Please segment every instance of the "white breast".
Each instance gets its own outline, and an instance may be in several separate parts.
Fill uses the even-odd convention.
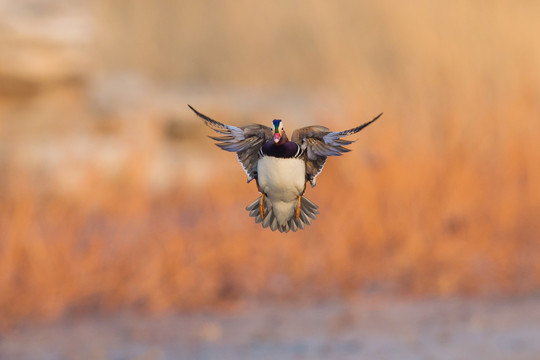
[[[259,187],[266,195],[272,203],[274,213],[279,223],[284,224],[292,217],[296,209],[298,196],[302,195],[305,187],[305,163],[302,159],[288,158],[278,158],[267,156],[263,156],[258,162],[257,166]]]

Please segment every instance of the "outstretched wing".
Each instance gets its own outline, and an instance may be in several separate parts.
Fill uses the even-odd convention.
[[[270,127],[265,126],[258,124],[250,124],[245,126],[239,127],[223,124],[205,115],[200,113],[188,104],[190,109],[194,111],[196,115],[203,119],[206,125],[218,133],[224,136],[208,136],[218,142],[215,144],[224,150],[237,153],[238,159],[248,177],[248,182],[256,178],[258,155],[258,151],[264,143],[272,139],[272,131]]]
[[[328,156],[341,156],[343,153],[351,151],[343,146],[345,146],[353,143],[355,141],[344,140],[340,138],[355,134],[378,119],[383,114],[381,113],[372,120],[352,129],[339,132],[331,132],[328,128],[321,126],[311,126],[302,128],[295,130],[292,136],[292,141],[300,145],[303,150],[306,161],[306,179],[310,181],[312,187],[316,185],[316,178],[323,168]]]

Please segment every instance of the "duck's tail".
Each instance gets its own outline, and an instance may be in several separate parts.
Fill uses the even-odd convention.
[[[300,213],[297,220],[296,216],[292,216],[285,225],[280,225],[277,220],[273,212],[272,202],[266,196],[264,199],[264,218],[261,218],[260,209],[261,196],[256,200],[247,206],[246,209],[251,217],[254,217],[256,223],[261,223],[264,228],[270,227],[272,231],[278,230],[278,231],[287,233],[290,229],[294,232],[298,229],[304,229],[304,227],[310,225],[312,220],[316,219],[317,214],[319,214],[318,206],[308,199],[302,196],[300,206]]]

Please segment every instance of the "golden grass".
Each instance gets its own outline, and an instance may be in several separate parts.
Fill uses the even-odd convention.
[[[396,136],[378,138],[365,132],[364,138],[376,138],[368,145],[354,144],[355,151],[342,158],[330,159],[315,189],[308,189],[307,196],[321,206],[319,218],[306,230],[292,234],[273,233],[252,222],[243,207],[258,195],[254,184],[244,185],[244,177],[233,156],[212,148],[217,163],[235,164],[227,179],[214,179],[203,189],[178,188],[158,196],[152,196],[138,177],[145,169],[128,168],[115,184],[98,180],[91,181],[91,191],[69,197],[38,191],[37,180],[12,168],[2,182],[0,242],[0,302],[2,325],[25,318],[57,316],[64,313],[93,310],[101,311],[125,307],[154,311],[206,307],[244,299],[295,298],[330,296],[377,291],[417,294],[519,294],[537,291],[540,281],[540,267],[537,262],[540,201],[538,158],[540,153],[533,145],[534,136],[525,136],[519,141],[508,140],[499,153],[482,154],[453,151],[435,156],[424,152],[399,153],[391,149]],[[382,122],[369,130],[373,133],[393,130]],[[426,149],[433,149],[435,144],[425,144]]]
[[[209,307],[245,299],[306,298],[386,291],[410,294],[514,295],[536,293],[540,285],[540,241],[540,148],[537,144],[540,114],[540,46],[530,43],[539,29],[532,12],[497,1],[487,9],[459,2],[455,9],[423,3],[395,8],[392,1],[369,6],[371,26],[380,28],[373,37],[360,32],[354,21],[338,21],[354,7],[353,3],[337,9],[316,1],[315,15],[297,14],[301,21],[293,24],[274,7],[268,8],[269,17],[302,31],[320,47],[319,68],[301,67],[302,51],[292,39],[285,55],[297,84],[327,86],[343,96],[345,119],[363,119],[382,110],[386,115],[359,135],[352,152],[341,158],[330,158],[316,188],[307,190],[307,196],[320,206],[320,217],[304,231],[288,234],[273,233],[253,223],[243,208],[257,196],[255,184],[245,185],[245,178],[233,155],[224,153],[201,138],[223,175],[198,186],[181,185],[158,194],[149,191],[145,178],[156,152],[134,152],[130,161],[113,182],[91,167],[83,174],[84,186],[69,195],[43,184],[40,178],[8,156],[0,181],[0,327],[29,318],[48,318],[76,312],[103,311],[125,307],[153,311]],[[217,70],[225,83],[246,86],[284,82],[287,75],[276,78],[280,64],[279,57],[260,62],[257,45],[265,57],[285,48],[271,48],[274,23],[262,34],[261,46],[234,18],[239,16],[250,24],[257,21],[242,17],[228,4],[226,20],[213,19],[224,32],[225,59],[233,69]],[[135,45],[129,57],[145,64],[134,64],[160,73],[169,66],[160,58],[138,59]],[[188,75],[196,61],[192,59],[172,74],[180,79],[194,80]],[[328,114],[317,122],[353,125],[362,121],[337,119]],[[104,43],[106,59],[123,60]],[[200,71],[208,71],[215,63],[205,58]],[[175,34],[190,49],[200,45]],[[243,45],[240,56],[234,52],[236,36]],[[319,30],[308,16],[324,19]],[[360,35],[358,46],[349,45]],[[488,14],[477,20],[472,14]],[[239,80],[227,77],[231,70]],[[199,35],[204,46],[209,38]],[[324,79],[313,75],[324,71]]]

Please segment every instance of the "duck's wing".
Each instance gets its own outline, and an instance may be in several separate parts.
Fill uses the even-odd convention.
[[[218,142],[215,144],[224,150],[232,152],[236,152],[239,161],[248,177],[248,182],[256,178],[258,155],[259,150],[264,143],[272,139],[272,128],[258,124],[250,124],[245,126],[239,127],[223,124],[199,112],[189,105],[190,109],[194,111],[196,115],[203,119],[206,125],[218,133],[224,136],[208,136]]]
[[[292,141],[300,145],[304,153],[306,164],[306,179],[310,181],[312,188],[316,183],[316,178],[323,168],[328,156],[340,156],[344,153],[351,150],[343,147],[347,145],[351,144],[356,140],[344,140],[340,138],[357,133],[378,119],[383,114],[381,113],[372,120],[352,129],[338,132],[331,132],[328,128],[321,126],[311,126],[298,129],[293,132]]]

